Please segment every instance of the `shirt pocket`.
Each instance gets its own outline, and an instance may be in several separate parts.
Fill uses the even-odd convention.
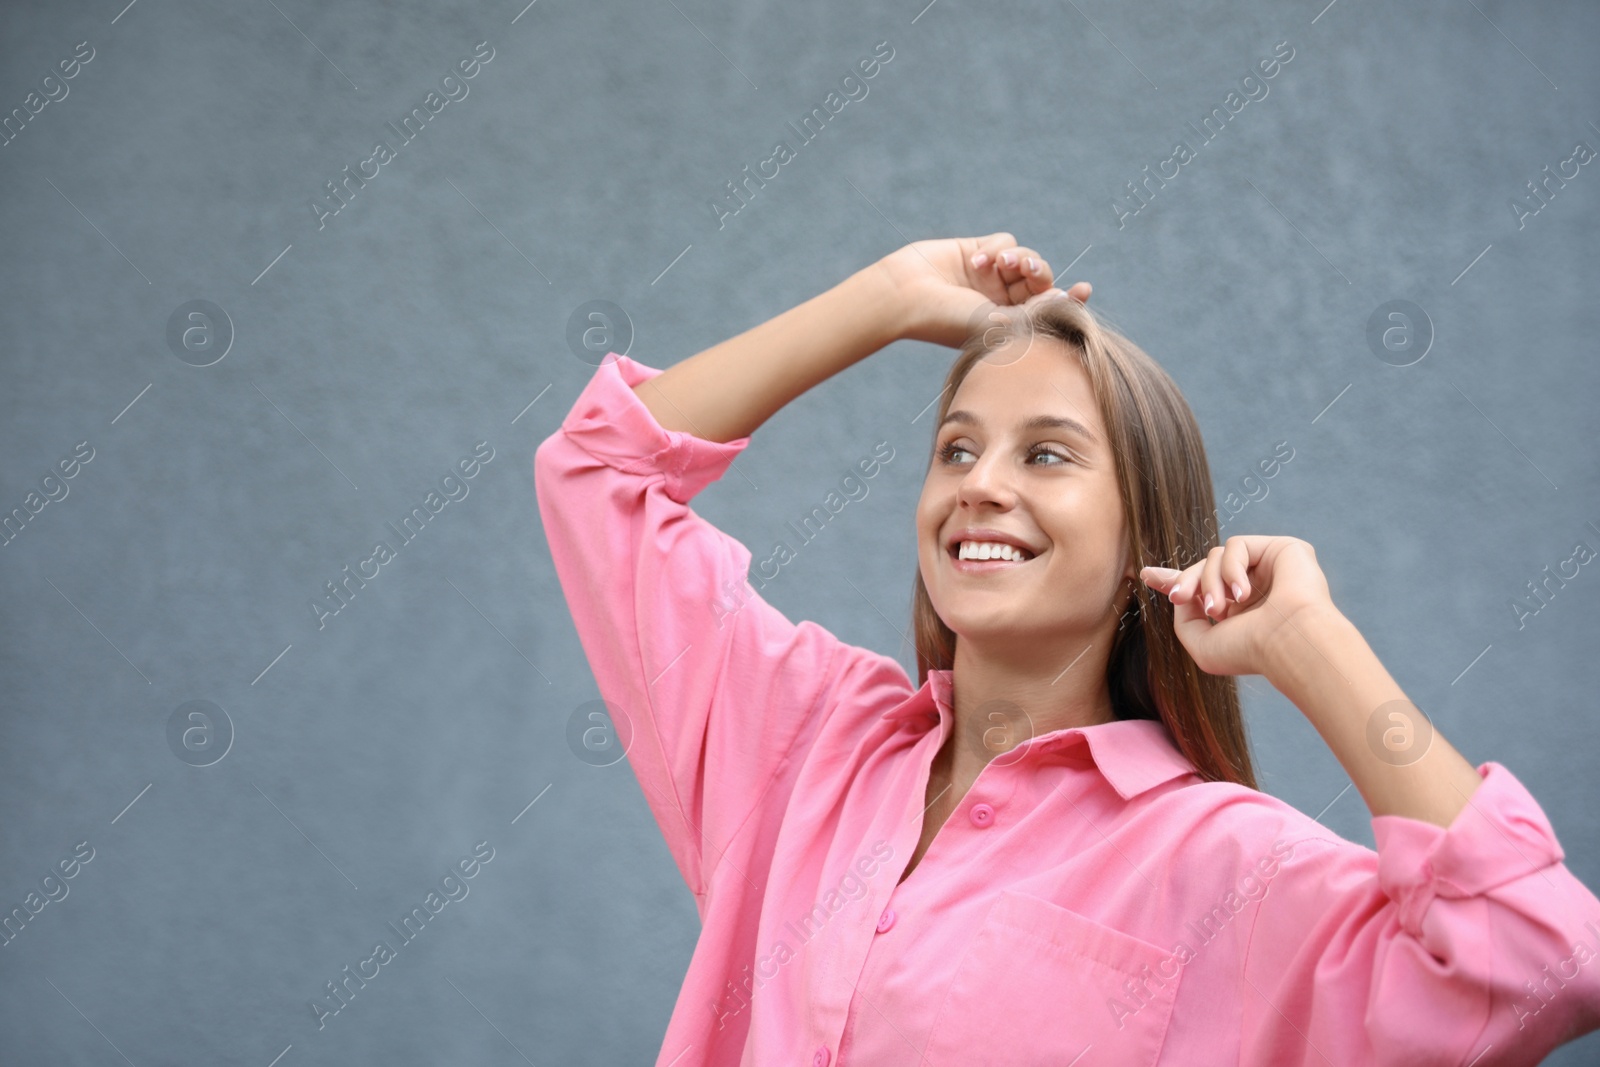
[[[1182,969],[1166,950],[1045,900],[1006,889],[998,895],[959,964],[929,1038],[923,1062],[928,1067],[973,1067],[979,1065],[1090,1067],[1097,1064],[1142,1067],[1156,1063],[1167,1031]]]

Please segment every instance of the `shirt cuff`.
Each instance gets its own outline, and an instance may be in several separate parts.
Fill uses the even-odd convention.
[[[679,503],[686,503],[710,482],[717,480],[751,441],[749,435],[726,442],[713,442],[685,432],[664,429],[630,387],[665,372],[611,352],[592,376],[561,423],[561,430],[594,458],[627,474],[662,473],[667,494]]]
[[[1434,897],[1471,898],[1562,861],[1565,855],[1545,814],[1521,782],[1504,765],[1491,761],[1478,766],[1482,782],[1448,828],[1402,816],[1375,816],[1372,822],[1379,860],[1378,871],[1379,886],[1398,905],[1401,927],[1413,936],[1420,936],[1423,918]]]

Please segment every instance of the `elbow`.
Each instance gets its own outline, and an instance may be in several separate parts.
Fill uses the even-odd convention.
[[[535,505],[549,537],[551,523],[559,518],[563,494],[570,492],[571,475],[574,465],[570,443],[559,429],[535,449],[533,463]]]
[[[559,428],[537,445],[534,454],[534,464],[536,475],[543,471],[553,461],[553,445],[562,435],[563,431]]]
[[[542,497],[553,482],[569,464],[563,460],[563,451],[566,441],[563,429],[559,428],[535,448],[533,463],[536,496]]]

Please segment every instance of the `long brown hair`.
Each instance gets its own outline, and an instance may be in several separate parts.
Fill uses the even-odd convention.
[[[1124,511],[1131,558],[1141,565],[1188,567],[1219,543],[1213,491],[1200,428],[1175,382],[1148,354],[1076,298],[1059,298],[1028,309],[991,305],[980,314],[947,375],[934,424],[936,433],[962,381],[977,362],[1011,340],[1031,345],[1041,338],[1053,339],[1078,356],[1091,384],[1110,443]],[[1229,781],[1257,789],[1235,678],[1202,672],[1183,647],[1173,630],[1174,608],[1168,599],[1135,580],[1135,597],[1114,638],[1106,672],[1115,718],[1161,720],[1182,752],[1206,780]],[[914,580],[912,608],[919,686],[926,683],[928,670],[953,668],[956,637],[934,610],[919,569]]]

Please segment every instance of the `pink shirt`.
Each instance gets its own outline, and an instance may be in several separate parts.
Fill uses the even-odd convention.
[[[1342,838],[1283,801],[1238,785],[1201,781],[1159,722],[1129,720],[1044,733],[987,765],[906,882],[896,883],[919,840],[930,762],[953,723],[950,672],[934,671],[919,689],[893,657],[844,643],[811,621],[792,622],[746,584],[751,552],[695,514],[687,502],[725,471],[751,438],[719,443],[661,428],[628,386],[663,372],[614,354],[595,372],[558,430],[535,451],[537,505],[577,633],[643,793],[697,905],[703,927],[656,1064],[689,1065],[1180,1065],[1535,1064],[1557,1044],[1600,1027],[1600,901],[1562,864],[1564,854],[1542,809],[1511,771],[1491,760],[1477,768],[1484,782],[1449,829],[1400,816],[1373,818],[1376,852]]]

